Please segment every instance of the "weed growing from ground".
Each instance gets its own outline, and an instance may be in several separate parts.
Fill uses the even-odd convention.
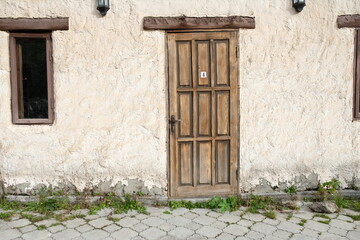
[[[323,184],[319,184],[318,187],[318,191],[320,198],[320,200],[327,201],[328,197],[329,196],[333,196],[333,195],[337,190],[340,186],[340,181],[336,179],[332,179],[331,181],[325,182]]]
[[[289,195],[296,194],[297,193],[297,189],[296,186],[293,185],[289,187],[284,190],[286,193],[291,194]]]
[[[0,213],[0,219],[7,221],[10,221],[12,216],[14,215],[14,212],[3,212],[5,213]]]
[[[264,213],[264,217],[265,216],[268,218],[272,219],[276,219],[276,213],[273,211],[268,211]]]
[[[301,222],[297,224],[299,225],[302,226],[304,226],[304,224],[308,221],[305,219],[301,219]]]

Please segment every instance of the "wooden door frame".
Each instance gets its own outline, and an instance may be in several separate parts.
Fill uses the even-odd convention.
[[[166,69],[166,95],[167,103],[166,101],[167,114],[166,118],[167,128],[167,147],[168,151],[167,156],[167,163],[168,194],[168,198],[174,199],[179,198],[185,198],[183,197],[176,197],[172,188],[171,183],[171,148],[171,143],[170,139],[171,137],[169,120],[170,116],[170,83],[169,60],[169,56],[168,35],[174,33],[193,33],[216,32],[234,32],[236,35],[236,43],[235,41],[236,49],[236,56],[235,61],[236,69],[235,67],[236,75],[236,82],[235,80],[236,88],[236,93],[235,91],[237,101],[236,104],[237,106],[235,116],[236,114],[237,126],[237,137],[235,138],[236,142],[236,150],[235,148],[237,158],[235,163],[236,165],[236,190],[235,192],[236,196],[239,192],[240,182],[240,172],[239,174],[240,166],[240,87],[239,54],[239,29],[195,29],[193,30],[171,30],[165,31],[165,41],[166,49],[165,53]]]

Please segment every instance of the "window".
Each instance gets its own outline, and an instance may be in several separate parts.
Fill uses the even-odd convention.
[[[354,70],[354,76],[355,74],[354,81],[354,119],[359,120],[360,120],[360,29],[357,29],[356,31],[355,42],[355,54],[354,65],[355,63]]]
[[[54,117],[54,107],[52,65],[52,51],[51,32],[45,33],[10,33],[10,49],[11,81],[12,103],[12,113],[13,123],[18,124],[49,124],[53,123]]]

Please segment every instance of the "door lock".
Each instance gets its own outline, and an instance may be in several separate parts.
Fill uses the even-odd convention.
[[[171,115],[170,120],[169,120],[171,132],[174,132],[175,130],[175,125],[176,123],[181,121],[181,119],[175,119],[175,116],[173,115]]]

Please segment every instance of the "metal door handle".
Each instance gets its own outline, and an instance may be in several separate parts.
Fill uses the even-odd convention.
[[[169,122],[170,124],[171,132],[174,132],[175,130],[175,125],[177,122],[181,122],[181,119],[175,119],[175,116],[173,115],[171,115]]]

